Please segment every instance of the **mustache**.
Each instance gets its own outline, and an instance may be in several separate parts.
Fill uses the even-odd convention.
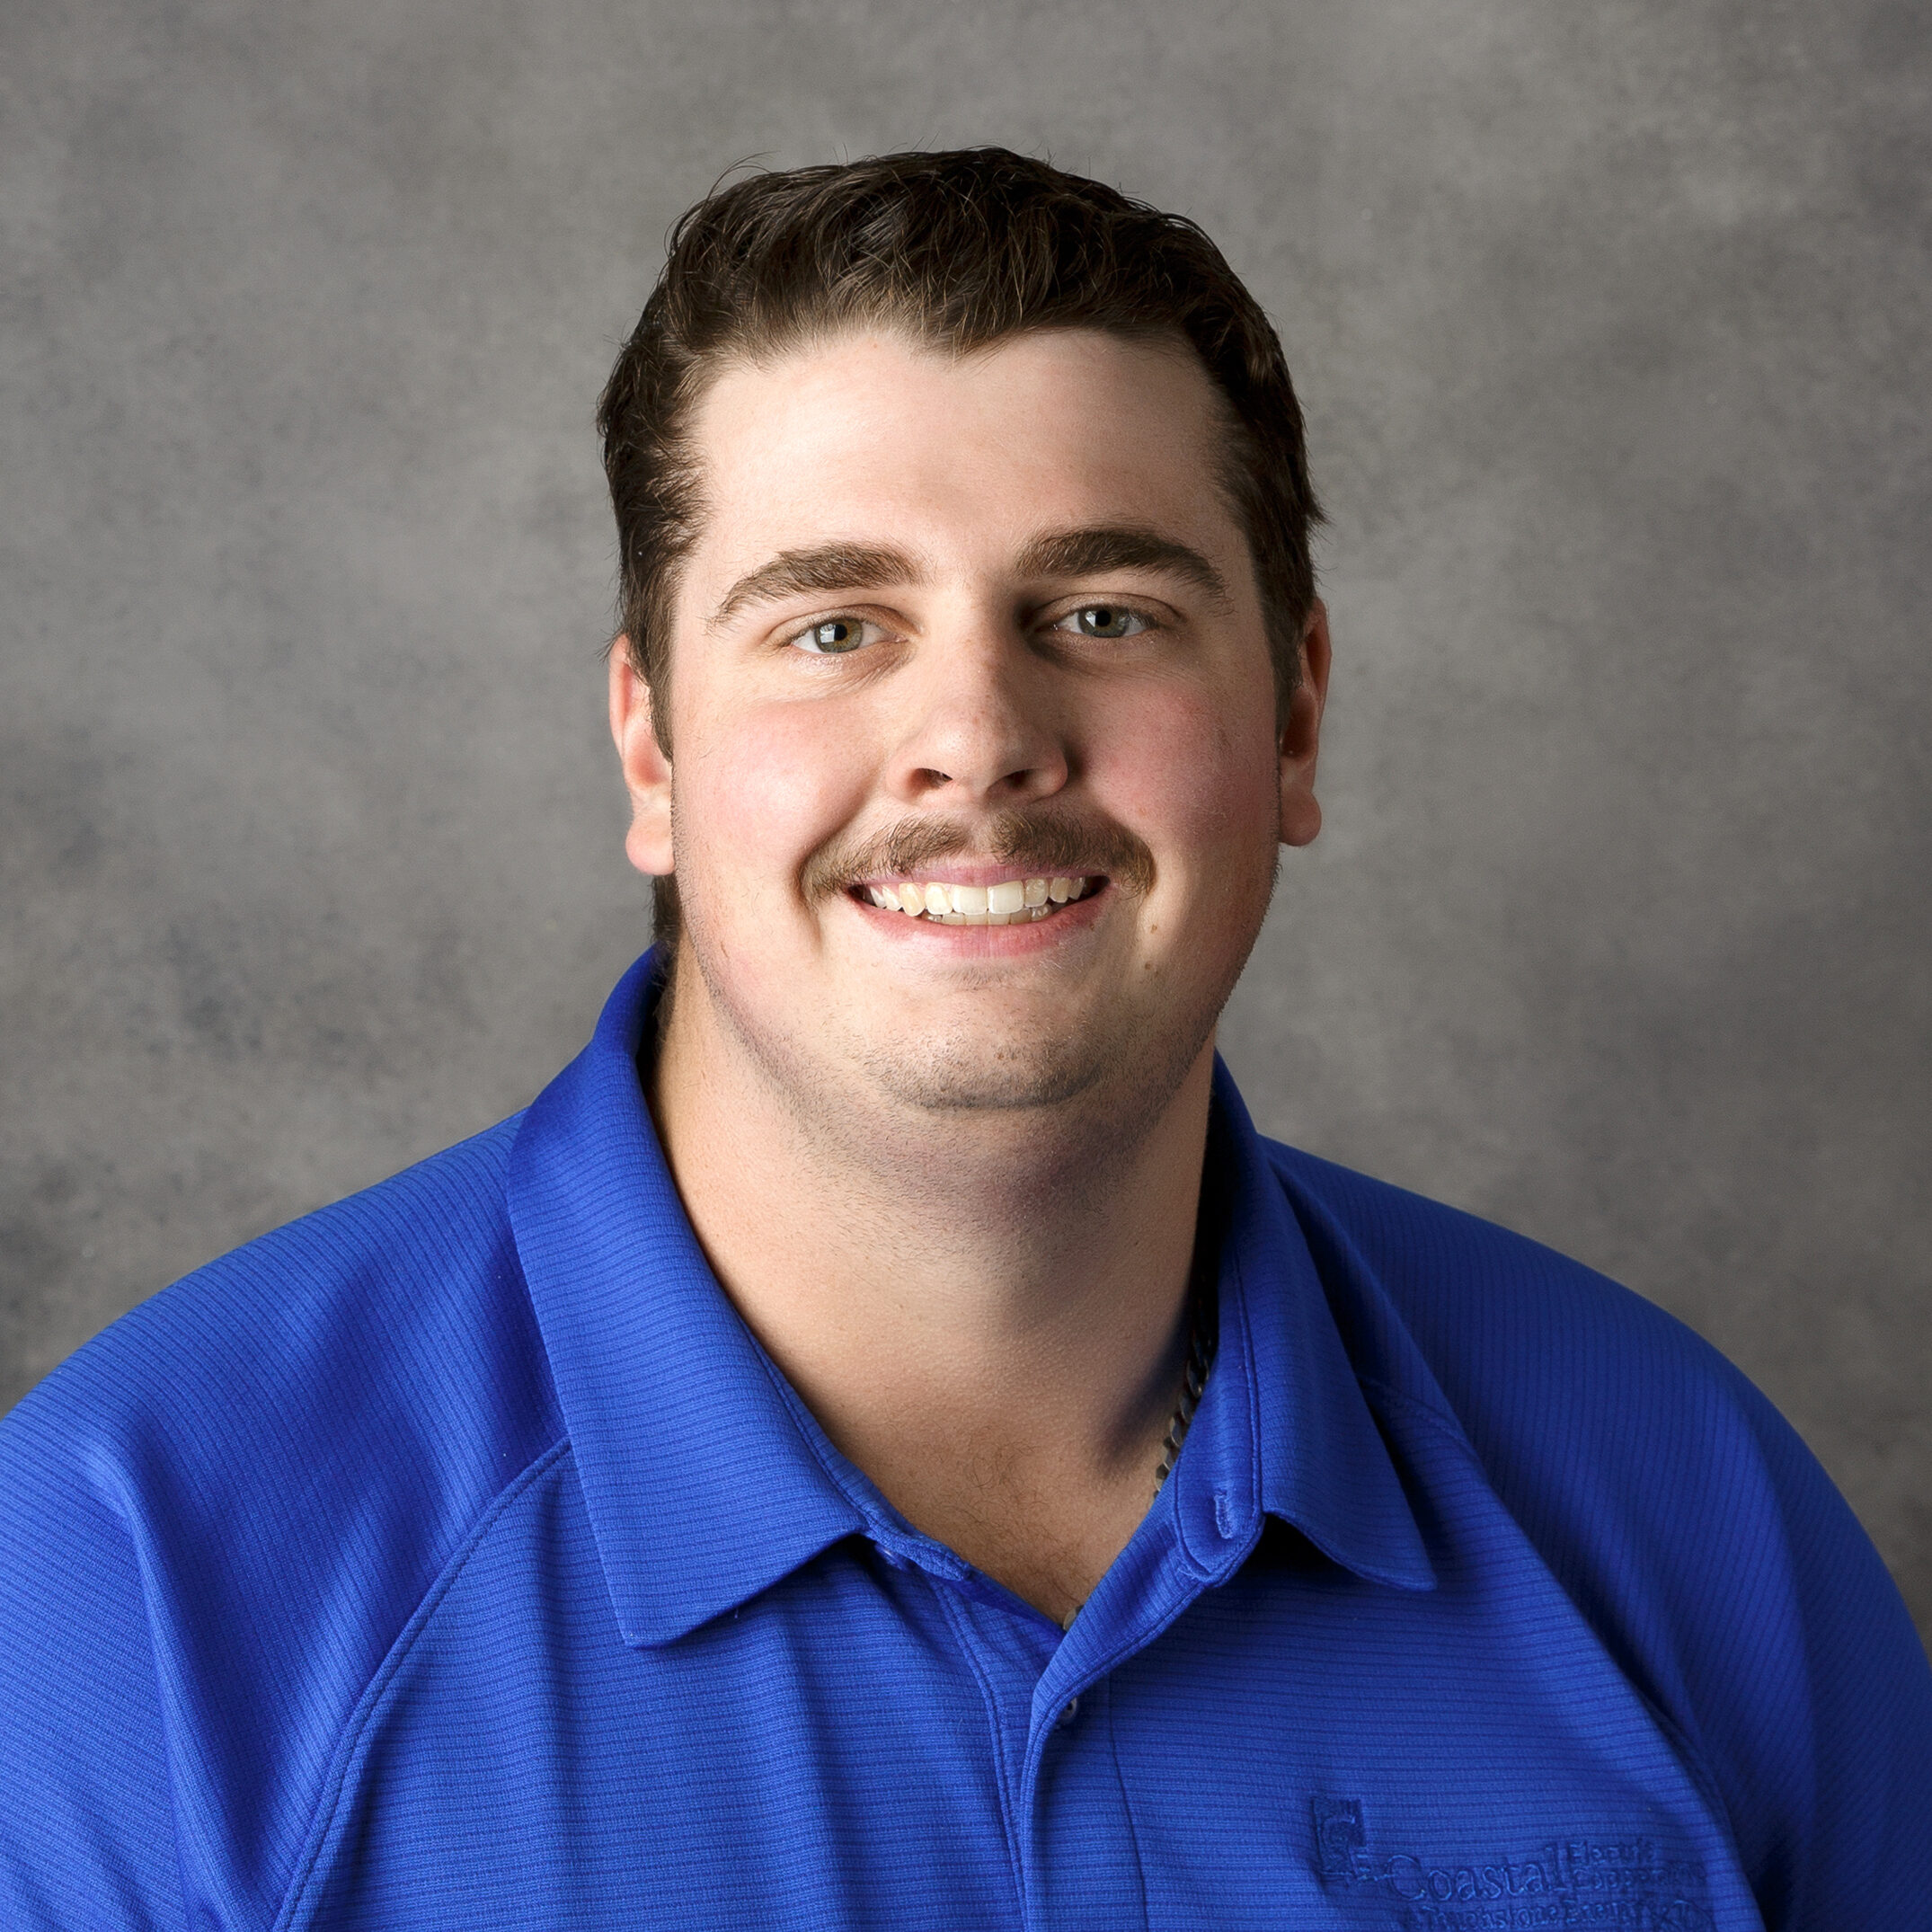
[[[1110,820],[1090,821],[1064,811],[1006,810],[979,820],[923,816],[907,819],[855,842],[830,841],[809,857],[802,874],[802,891],[809,901],[838,894],[873,879],[916,876],[934,862],[962,857],[985,857],[1034,876],[1106,874],[1114,884],[1144,895],[1153,888],[1156,868],[1151,849],[1126,828]]]

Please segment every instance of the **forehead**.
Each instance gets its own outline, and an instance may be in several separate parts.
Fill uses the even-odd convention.
[[[1041,530],[1121,524],[1160,530],[1232,567],[1245,548],[1219,483],[1224,433],[1218,392],[1186,344],[1131,341],[1086,330],[1032,332],[962,357],[881,330],[848,332],[759,363],[731,362],[715,377],[694,414],[692,440],[700,474],[705,521],[686,570],[686,589],[697,597],[776,551],[829,541],[886,541],[934,560],[938,568],[996,568]]]

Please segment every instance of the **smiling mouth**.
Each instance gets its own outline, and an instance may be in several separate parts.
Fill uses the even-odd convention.
[[[962,885],[909,880],[859,886],[854,890],[875,908],[935,923],[953,925],[999,926],[1035,922],[1052,917],[1065,906],[1092,893],[1105,881],[1098,876],[1036,876],[1005,880],[984,885]]]

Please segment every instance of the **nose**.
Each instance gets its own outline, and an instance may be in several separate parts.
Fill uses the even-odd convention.
[[[982,623],[959,637],[931,637],[896,696],[905,706],[903,731],[891,762],[889,784],[896,797],[910,804],[1010,807],[1054,794],[1066,784],[1071,771],[1063,721],[1050,671],[1028,648],[1024,636]]]

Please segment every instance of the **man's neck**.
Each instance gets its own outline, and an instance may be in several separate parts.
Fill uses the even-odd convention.
[[[721,1285],[834,1442],[913,1523],[1058,1618],[1081,1602],[1145,1513],[1185,1360],[1185,1307],[1207,1124],[1212,1045],[1135,1132],[1136,1112],[1078,1102],[1044,1108],[908,1111],[859,1093],[828,1094],[816,1107],[759,1066],[714,1018],[701,988],[680,989],[649,1081],[653,1112],[682,1201]]]

